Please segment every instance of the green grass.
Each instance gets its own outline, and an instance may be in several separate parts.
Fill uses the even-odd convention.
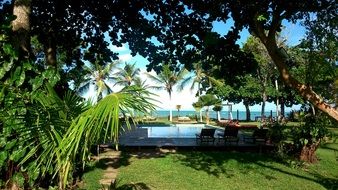
[[[162,154],[161,155],[142,151],[142,156],[135,156],[133,152],[124,151],[121,161],[117,181],[117,189],[173,189],[177,190],[194,189],[250,189],[298,189],[303,190],[338,189],[338,129],[330,129],[335,134],[330,142],[323,144],[317,153],[320,159],[318,163],[301,167],[297,167],[298,165],[276,159],[270,155],[251,153],[225,152],[213,152],[181,151],[176,153]],[[90,181],[84,184],[95,183],[94,177]],[[88,185],[86,189],[94,189],[96,188]],[[98,177],[99,174],[89,175]],[[97,179],[96,184],[99,184]]]
[[[102,189],[102,187],[99,182],[99,181],[103,176],[105,166],[102,162],[96,161],[95,162],[91,162],[85,169],[85,171],[82,177],[82,179],[83,183],[81,184],[79,189],[82,190],[95,190]]]
[[[171,154],[158,158],[129,158],[120,169],[118,177],[118,185],[119,189],[131,189],[131,187],[138,187],[152,189],[221,189],[310,189],[318,190],[321,189],[338,189],[338,167],[333,158],[322,163],[310,166],[306,172],[304,169],[290,167],[283,163],[278,162],[266,155],[261,155],[249,153],[215,152],[179,152],[181,153]]]

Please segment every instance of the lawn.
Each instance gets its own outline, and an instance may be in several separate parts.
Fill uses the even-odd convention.
[[[125,154],[124,162],[120,169],[118,177],[118,185],[119,189],[128,189],[132,187],[137,187],[140,189],[217,189],[300,189],[312,189],[316,190],[323,189],[338,189],[338,166],[333,154],[329,154],[326,150],[322,150],[317,153],[331,158],[324,159],[318,164],[310,166],[305,169],[291,167],[285,163],[279,162],[269,156],[249,153],[217,152],[181,152],[173,154],[168,154],[162,157],[129,157],[129,154]]]
[[[323,144],[317,152],[321,162],[311,165],[307,165],[300,167],[296,164],[276,159],[271,155],[251,153],[229,152],[215,152],[207,151],[203,152],[193,151],[180,151],[173,153],[154,154],[154,151],[144,150],[140,152],[132,151],[124,151],[120,164],[119,173],[117,179],[117,189],[175,189],[179,190],[192,189],[283,189],[305,189],[309,190],[332,189],[338,189],[338,130],[334,129],[335,136],[331,142]],[[84,175],[89,178],[95,170]],[[96,172],[95,177],[100,176]],[[92,189],[88,185],[86,189]]]

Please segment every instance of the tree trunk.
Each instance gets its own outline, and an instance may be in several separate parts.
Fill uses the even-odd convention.
[[[206,124],[209,124],[209,106],[207,106],[206,111]]]
[[[311,103],[316,107],[326,113],[331,117],[338,121],[338,110],[334,109],[332,106],[325,102],[323,100],[320,96],[313,91],[311,86],[307,85],[301,83],[292,76],[291,76],[285,63],[288,61],[288,56],[283,53],[280,48],[277,47],[275,33],[273,35],[272,33],[267,36],[264,34],[264,30],[258,30],[254,31],[257,32],[259,37],[265,46],[267,50],[273,61],[277,67],[281,77],[286,84],[297,91],[300,95]]]
[[[262,101],[261,114],[261,118],[262,120],[265,116],[265,106],[267,98],[266,91],[264,90],[262,94]]]
[[[312,114],[315,115],[316,115],[315,107],[312,105],[311,106]]]
[[[281,115],[283,119],[285,116],[285,102],[283,97],[281,97],[280,101],[281,111]]]
[[[169,115],[170,113],[169,117],[169,121],[172,122],[172,106],[171,97],[171,93],[169,93],[169,98],[170,106],[169,104],[170,109],[169,113],[170,111]]]
[[[31,57],[30,35],[30,24],[31,4],[31,0],[15,0],[14,3],[13,11],[13,15],[17,17],[12,22],[12,29],[13,33],[12,40],[14,48],[19,51],[19,60],[28,59]]]
[[[217,111],[217,119],[219,122],[221,118],[220,115],[220,111]]]
[[[319,142],[309,145],[305,145],[302,149],[300,155],[300,160],[303,161],[311,163],[314,163],[318,161],[315,153],[319,145],[320,141],[317,141]]]
[[[245,100],[244,103],[246,110],[246,121],[250,121],[251,117],[250,118],[251,115],[249,107],[249,105]]]
[[[53,31],[49,31],[47,34],[46,40],[44,46],[45,58],[47,66],[51,66],[56,68],[57,64],[56,48],[55,37],[54,32]]]
[[[201,83],[199,81],[198,86],[198,99],[201,95],[201,89],[200,91],[201,86],[200,88]],[[200,117],[200,121],[202,124],[203,121],[202,108],[199,112]]]

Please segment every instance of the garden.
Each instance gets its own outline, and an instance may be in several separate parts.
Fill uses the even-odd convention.
[[[338,189],[337,161],[338,153],[338,95],[337,39],[337,4],[330,0],[317,0],[302,2],[259,1],[255,2],[238,1],[222,2],[178,0],[174,1],[96,1],[11,0],[0,2],[0,189],[105,189],[100,183],[109,169],[117,176],[111,176],[111,188],[122,189],[236,189],[240,188],[261,189]],[[118,145],[120,135],[141,123],[157,123],[172,124],[180,120],[213,125],[221,121],[220,113],[225,105],[243,105],[246,119],[241,119],[240,124],[253,124],[269,129],[269,142],[275,147],[270,151],[263,152],[247,151],[205,151],[172,149],[164,150],[135,149]],[[190,101],[194,115],[172,115],[176,97],[185,101]],[[97,146],[109,143],[108,153],[120,153],[119,157],[98,159]],[[285,27],[298,26],[303,33],[296,42],[285,34]],[[153,121],[152,113],[159,109],[160,105],[168,105],[169,115]],[[257,123],[252,122],[251,110],[253,106],[260,106],[259,118],[267,118]],[[275,117],[266,110],[267,104],[276,106]],[[177,113],[183,113],[182,106],[176,104]],[[182,95],[184,90],[194,93],[190,96]],[[134,64],[125,57],[140,60]],[[212,111],[218,118],[209,116]],[[297,110],[287,111],[296,106]]]

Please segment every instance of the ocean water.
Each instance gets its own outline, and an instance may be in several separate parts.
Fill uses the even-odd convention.
[[[191,111],[181,111],[173,110],[173,117],[178,116],[187,116],[194,117],[196,114],[199,118],[199,112]],[[247,119],[246,118],[246,112],[244,111],[238,111],[238,115],[237,116],[237,111],[232,111],[232,119],[243,120]],[[157,110],[152,113],[152,116],[161,117],[168,117],[170,112],[168,111],[170,110]],[[259,111],[251,111],[251,120],[255,120],[256,115],[257,116],[261,116],[261,112]],[[229,116],[229,112],[227,111],[221,111],[220,116],[221,118],[226,119],[230,119]],[[211,110],[209,113],[210,118],[212,118],[216,119],[217,117],[217,112]],[[269,111],[264,113],[268,118],[272,113],[272,117],[276,117],[276,112],[273,112]],[[205,117],[205,111],[202,111],[203,117]],[[286,117],[288,114],[289,113],[286,113]]]

